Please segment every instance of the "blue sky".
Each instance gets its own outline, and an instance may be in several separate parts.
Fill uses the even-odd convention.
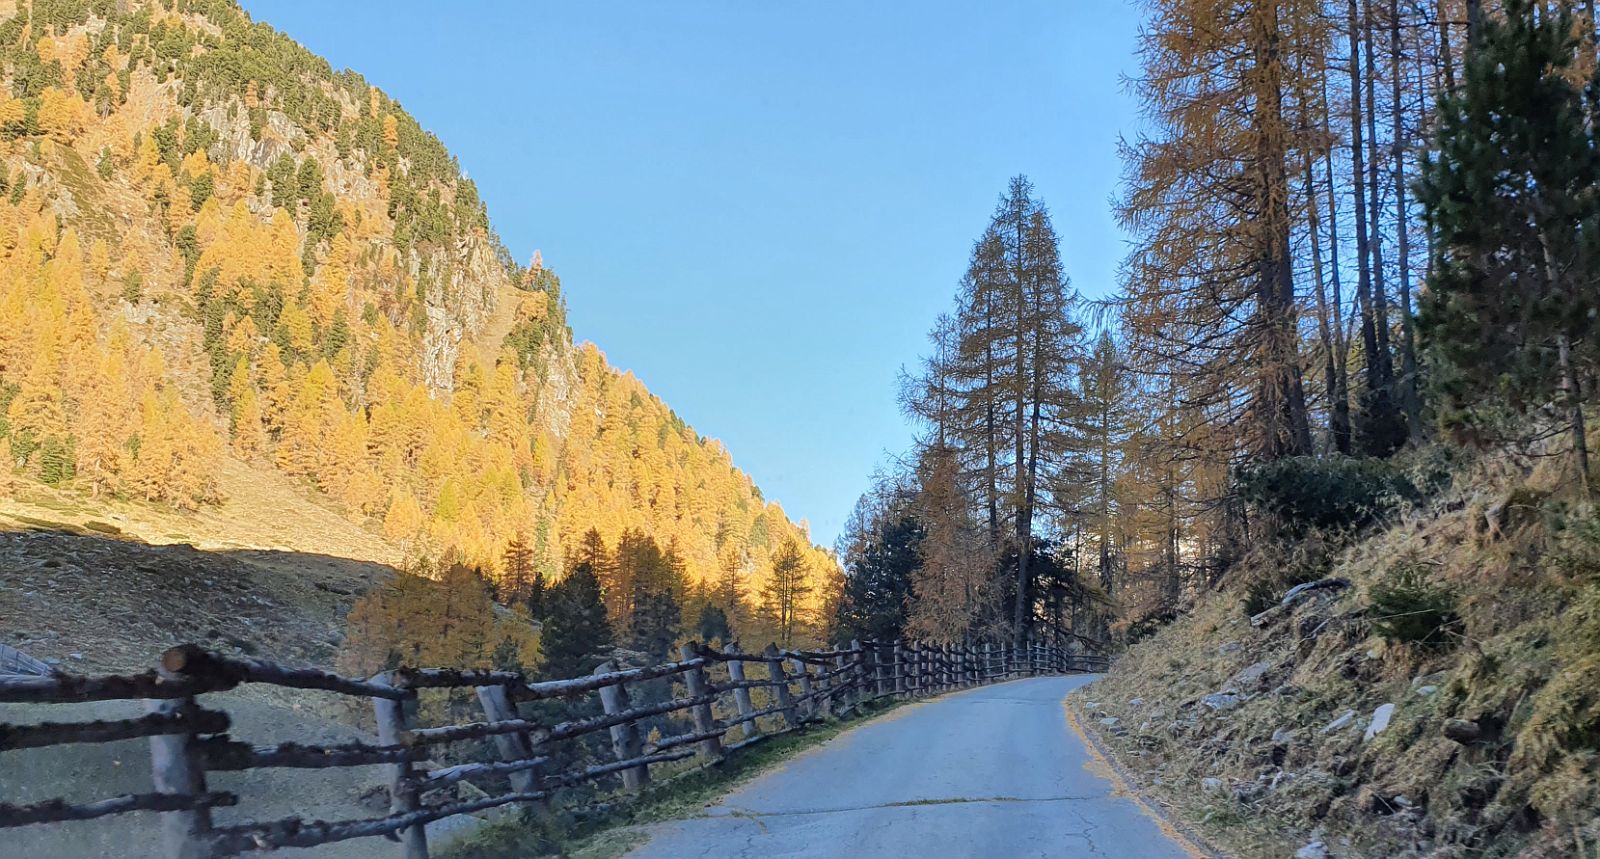
[[[579,3],[245,0],[246,9],[340,66],[354,68],[394,97],[454,152],[487,201],[493,224],[520,262],[537,249],[562,277],[576,338],[595,341],[617,367],[630,369],[701,433],[721,439],[767,494],[830,545],[875,464],[906,449],[912,434],[896,407],[897,373],[917,360],[934,316],[947,309],[970,250],[1010,176],[1026,172],[1052,211],[1074,285],[1088,296],[1111,290],[1125,243],[1107,208],[1118,180],[1117,137],[1134,131],[1138,113],[1121,80],[1133,71],[1138,9],[1123,0],[1033,0],[1029,2]]]

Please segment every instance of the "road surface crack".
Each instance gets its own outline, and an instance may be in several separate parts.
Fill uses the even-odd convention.
[[[1091,795],[1064,795],[1048,797],[1021,797],[999,796],[970,798],[962,797],[938,799],[923,799],[827,808],[763,811],[733,806],[724,807],[720,812],[697,815],[699,819],[730,817],[751,819],[759,823],[759,818],[832,814],[879,809],[908,808],[949,805],[1000,803],[1046,803],[1095,800],[1103,797]]]

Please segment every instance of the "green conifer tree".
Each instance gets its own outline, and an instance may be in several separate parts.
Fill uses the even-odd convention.
[[[541,672],[546,678],[571,678],[593,671],[605,658],[603,654],[614,642],[613,632],[601,599],[600,584],[590,563],[581,561],[575,564],[565,579],[551,589],[541,639],[541,647],[544,659]]]
[[[1519,415],[1555,400],[1565,405],[1580,475],[1587,478],[1580,368],[1594,366],[1593,328],[1600,303],[1600,158],[1587,127],[1583,94],[1571,80],[1577,49],[1569,12],[1538,11],[1528,0],[1507,0],[1503,17],[1486,17],[1466,65],[1463,86],[1441,98],[1434,151],[1424,162],[1417,190],[1440,253],[1423,299],[1419,326],[1435,362],[1443,418],[1447,426],[1480,430],[1486,419],[1506,406]]]

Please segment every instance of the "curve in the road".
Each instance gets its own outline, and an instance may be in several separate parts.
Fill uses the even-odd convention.
[[[1103,857],[1107,859],[1194,859],[1210,855],[1175,832],[1124,790],[1081,736],[1069,728],[1062,702],[1067,693],[1093,678],[1080,676],[1034,678],[979,688],[917,704],[846,733],[746,785],[696,817],[650,827],[650,840],[628,855],[634,859],[673,859],[739,857],[814,859],[886,857]]]

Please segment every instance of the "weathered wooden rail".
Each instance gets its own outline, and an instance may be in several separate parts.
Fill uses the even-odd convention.
[[[859,643],[829,652],[767,649],[756,655],[686,643],[675,662],[628,669],[605,663],[590,676],[532,683],[516,672],[400,668],[366,680],[212,653],[190,644],[167,650],[156,670],[131,676],[0,676],[0,703],[54,703],[142,699],[147,715],[125,719],[16,725],[0,723],[0,751],[149,738],[152,791],[78,803],[59,799],[24,805],[0,803],[0,828],[84,820],[135,812],[158,812],[165,852],[174,859],[208,859],[376,836],[398,839],[404,859],[427,859],[427,822],[512,804],[549,805],[564,790],[617,776],[624,792],[633,794],[651,782],[651,767],[696,757],[707,766],[757,741],[885,699],[909,699],[1019,676],[1105,670],[1105,657],[1067,653],[1050,645],[931,645],[912,642]],[[238,796],[208,789],[206,773],[267,768],[324,768],[384,766],[392,800],[387,816],[328,822],[294,817],[221,826],[214,823],[211,809],[238,805]],[[234,689],[247,683],[320,691],[369,700],[377,723],[377,743],[251,745],[228,736],[228,714],[201,706],[201,696]],[[420,689],[473,690],[483,721],[427,727],[414,724],[414,706]],[[606,731],[615,761],[546,773],[556,743]],[[601,713],[547,724],[523,716],[517,704],[555,699],[577,700],[596,693]],[[494,756],[426,770],[431,748],[463,741],[480,741],[475,747]],[[485,779],[494,792],[478,798],[426,803],[425,793],[457,782]],[[687,712],[690,729],[648,741],[646,721]],[[665,679],[672,689],[666,700],[634,704],[629,692]]]

